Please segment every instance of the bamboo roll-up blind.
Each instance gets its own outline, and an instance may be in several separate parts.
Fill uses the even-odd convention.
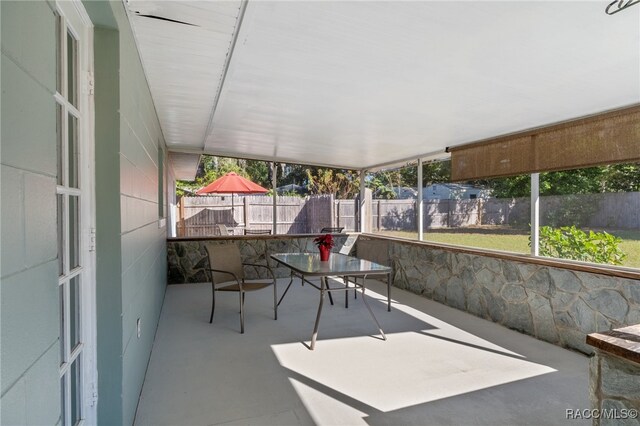
[[[451,148],[452,181],[458,181],[510,176],[540,172],[572,169],[607,164],[640,161],[640,104],[635,106],[529,131]]]

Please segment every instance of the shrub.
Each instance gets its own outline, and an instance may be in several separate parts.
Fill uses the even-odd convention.
[[[597,263],[616,265],[621,265],[627,255],[618,246],[621,241],[620,238],[605,232],[598,232],[590,231],[587,233],[573,226],[567,227],[555,228],[548,226],[540,227],[539,255],[543,256]]]

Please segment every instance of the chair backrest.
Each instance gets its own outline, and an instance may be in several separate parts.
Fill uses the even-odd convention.
[[[235,274],[240,280],[244,279],[244,271],[240,251],[236,244],[220,244],[206,243],[205,247],[208,254],[209,264],[211,269],[215,269],[227,271]],[[214,285],[234,280],[233,276],[225,273],[216,272],[212,272],[212,278]]]
[[[245,227],[244,232],[244,234],[247,235],[270,235],[271,233],[271,229],[246,229]]]
[[[358,258],[365,259],[382,265],[389,266],[391,262],[390,261],[388,252],[389,248],[388,242],[377,240],[368,240],[358,239],[356,246],[356,253]]]
[[[218,228],[220,235],[229,235],[229,232],[226,226],[227,225],[221,224],[217,224],[216,227]]]
[[[348,236],[343,245],[339,250],[339,253],[342,254],[347,255],[351,255],[356,243],[358,236],[353,234]]]
[[[344,227],[323,227],[320,232],[323,233],[342,233],[344,229]]]

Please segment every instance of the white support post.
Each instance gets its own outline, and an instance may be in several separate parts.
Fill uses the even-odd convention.
[[[531,255],[535,256],[539,256],[539,173],[533,173],[531,176],[531,229],[530,233],[531,243]]]
[[[277,189],[276,191],[277,185],[277,171],[276,162],[271,162],[272,180],[273,203],[272,220],[272,233],[273,235],[277,234]]]
[[[417,197],[417,216],[418,238],[419,241],[423,241],[424,237],[424,214],[423,191],[423,163],[420,157],[417,164],[417,188],[418,192]]]
[[[360,184],[360,189],[359,212],[359,232],[370,232],[366,224],[367,212],[365,211],[366,207],[366,193],[365,180],[367,172],[366,170],[361,170],[359,174]]]

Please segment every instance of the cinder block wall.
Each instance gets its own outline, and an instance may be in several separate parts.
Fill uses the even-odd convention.
[[[56,424],[60,417],[60,398],[59,365],[60,359],[56,208],[56,106],[53,96],[56,89],[56,50],[54,5],[48,2],[1,1],[0,5],[1,23],[1,130],[1,268],[0,272],[1,324],[1,396],[0,400],[1,424]]]

